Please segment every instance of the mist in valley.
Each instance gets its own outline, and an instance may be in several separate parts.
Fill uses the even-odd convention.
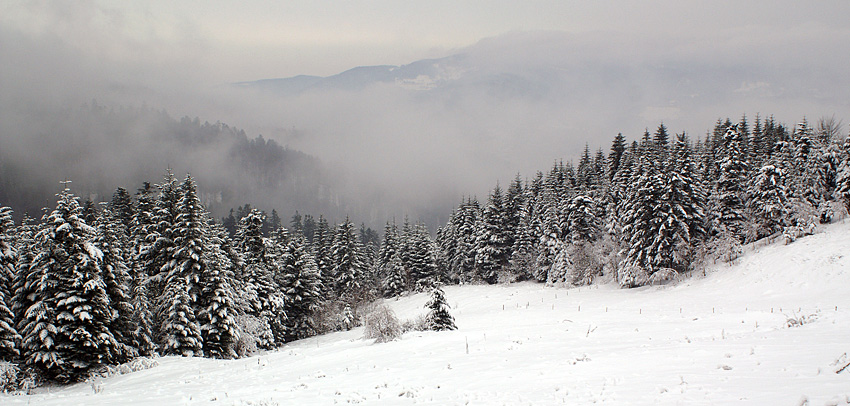
[[[471,26],[471,34],[441,46],[400,33],[398,23],[357,43],[332,42],[333,28],[311,40],[280,39],[254,3],[245,7],[256,14],[234,15],[231,27],[211,10],[171,10],[161,4],[135,10],[93,2],[13,2],[3,6],[0,21],[0,202],[37,217],[38,207],[51,206],[62,179],[71,179],[74,192],[87,198],[107,200],[118,185],[133,191],[145,182],[158,183],[168,167],[180,178],[190,171],[196,177],[208,208],[219,217],[245,202],[265,210],[277,209],[285,220],[296,211],[341,221],[345,216],[378,228],[387,220],[421,219],[435,229],[465,194],[483,198],[497,182],[505,185],[518,173],[525,179],[561,160],[576,160],[586,146],[608,152],[612,138],[620,131],[631,141],[663,122],[671,131],[703,138],[718,118],[773,114],[781,122],[846,115],[850,32],[838,16],[849,7],[841,3],[803,7],[794,2],[736,5],[719,2],[706,9],[627,4],[613,11],[603,6],[584,11],[578,4],[551,6],[573,25],[566,27],[548,23],[498,27]],[[310,86],[293,87],[294,80],[256,82],[302,75],[313,75]],[[413,27],[421,30],[441,16],[429,11]],[[258,23],[242,37],[213,34],[218,29],[230,35],[250,25],[253,17]],[[354,17],[338,30],[364,31]],[[341,74],[357,66],[391,65],[388,69],[362,70]],[[581,13],[598,19],[596,25],[579,24]],[[458,16],[449,32],[465,25]],[[251,154],[261,135],[263,147]],[[714,12],[716,19],[696,16]]]

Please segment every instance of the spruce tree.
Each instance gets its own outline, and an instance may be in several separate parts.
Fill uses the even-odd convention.
[[[250,213],[240,220],[240,225],[236,237],[236,246],[241,253],[244,261],[243,280],[246,290],[245,295],[250,308],[248,313],[257,318],[265,327],[261,330],[271,332],[272,324],[277,320],[285,319],[284,306],[284,298],[273,280],[274,270],[273,258],[262,234],[262,228],[265,216],[259,210],[253,209]],[[274,336],[258,337],[260,347],[269,349],[275,346]]]
[[[434,331],[457,330],[454,319],[449,312],[450,307],[445,297],[445,294],[440,286],[437,285],[433,287],[431,294],[431,299],[426,303],[425,307],[429,309],[425,319],[425,323],[428,329]]]
[[[98,217],[94,245],[102,252],[101,267],[103,279],[112,312],[112,319],[108,327],[119,343],[118,363],[124,362],[138,355],[134,333],[135,328],[132,323],[133,307],[131,302],[129,288],[130,278],[127,266],[127,239],[121,219],[115,215],[109,208],[103,208]]]
[[[333,296],[334,287],[332,250],[331,252],[333,240],[333,233],[326,219],[320,215],[316,225],[313,241],[313,252],[322,284],[322,297],[327,300]]]
[[[481,210],[478,201],[470,196],[461,206],[459,212],[459,220],[456,232],[457,244],[454,257],[449,259],[457,271],[457,278],[460,283],[466,283],[472,281],[474,277],[476,262],[476,235],[478,224],[481,218]]]
[[[123,227],[122,230],[125,234],[129,232],[134,214],[134,210],[131,197],[126,189],[122,187],[118,187],[114,193],[112,199],[107,207],[111,212],[115,218],[117,218]]]
[[[40,371],[48,378],[60,382],[72,382],[84,378],[89,371],[101,365],[113,362],[117,359],[118,344],[109,329],[112,316],[100,265],[102,254],[92,243],[95,231],[82,220],[82,210],[77,199],[66,186],[58,195],[57,208],[44,217],[44,224],[35,237],[39,251],[33,259],[29,271],[30,278],[34,283],[32,306],[27,309],[22,332],[23,339],[22,346],[25,364]]]
[[[149,356],[154,354],[157,350],[154,319],[151,302],[151,297],[148,292],[149,272],[151,258],[148,244],[153,242],[155,235],[155,227],[154,216],[155,202],[154,189],[149,182],[144,182],[143,187],[138,190],[136,196],[137,205],[131,220],[129,233],[131,244],[129,255],[130,259],[130,292],[132,312],[132,323],[135,327],[133,334],[136,349],[140,355]]]
[[[782,230],[785,222],[789,215],[788,198],[787,189],[785,185],[784,173],[773,165],[765,165],[759,170],[759,174],[753,179],[748,190],[749,199],[748,206],[751,216],[757,228],[758,238],[762,238]]]
[[[235,344],[239,338],[239,333],[236,321],[236,311],[233,297],[237,294],[233,291],[233,269],[236,265],[226,252],[227,242],[227,231],[221,225],[214,225],[208,230],[207,249],[204,253],[206,266],[200,277],[200,310],[198,316],[203,342],[203,353],[209,357],[228,359],[236,357]]]
[[[438,278],[434,244],[423,223],[419,223],[411,227],[410,235],[410,241],[408,246],[409,256],[409,274],[410,282],[416,291],[421,291],[431,286]]]
[[[18,358],[20,354],[18,343],[21,339],[15,327],[15,317],[11,310],[13,281],[16,275],[17,251],[12,243],[12,233],[16,230],[12,218],[12,210],[8,207],[0,206],[0,361],[10,362]]]
[[[524,203],[520,208],[520,220],[516,232],[509,266],[513,280],[522,280],[532,277],[532,270],[537,254],[537,243],[540,238],[533,225],[535,216],[533,210],[535,206],[535,198],[532,190],[526,188],[525,192]]]
[[[399,255],[400,245],[400,237],[396,226],[387,222],[385,227],[384,238],[379,251],[378,260],[383,276],[383,292],[385,297],[392,297],[400,295],[405,289],[406,285],[404,271]]]
[[[291,237],[286,243],[279,267],[282,278],[279,284],[286,297],[285,312],[287,316],[285,342],[309,337],[317,333],[317,328],[312,317],[319,307],[321,299],[321,281],[315,261],[306,244],[306,240],[300,233]]]
[[[345,221],[339,225],[334,236],[333,244],[331,249],[333,265],[332,272],[334,276],[334,290],[337,296],[350,305],[362,300],[363,286],[361,285],[365,269],[360,252],[362,248],[357,239],[353,225],[347,217]]]
[[[505,233],[506,227],[505,211],[501,191],[497,184],[489,198],[488,204],[484,209],[476,237],[476,267],[479,277],[488,283],[493,284],[498,281],[499,273],[507,266],[508,239]]]
[[[197,316],[201,291],[200,278],[206,267],[205,258],[205,236],[204,210],[197,195],[196,186],[192,177],[188,175],[180,187],[180,199],[176,207],[176,223],[171,234],[173,238],[173,248],[170,260],[164,264],[161,271],[164,275],[165,291],[159,301],[164,309],[162,316],[163,351],[167,355],[195,356],[203,354],[203,341]]]
[[[609,164],[608,171],[609,180],[613,180],[620,168],[622,158],[626,150],[625,137],[619,132],[615,138],[614,138],[608,160]]]
[[[834,194],[839,201],[843,203],[846,212],[850,213],[850,135],[848,135],[842,147],[840,154],[840,163],[838,166],[836,178],[836,185]]]
[[[736,126],[729,126],[723,137],[725,155],[720,166],[720,177],[716,186],[717,191],[714,206],[714,211],[717,217],[715,227],[717,232],[726,230],[741,242],[745,241],[746,225],[747,221],[746,217],[744,196],[749,170],[749,165],[741,150],[740,134]]]

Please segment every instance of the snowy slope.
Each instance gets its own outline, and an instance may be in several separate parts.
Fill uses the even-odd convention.
[[[836,360],[850,351],[850,223],[825,227],[820,233],[788,245],[759,246],[732,266],[719,265],[702,276],[671,286],[623,290],[608,286],[566,290],[531,284],[449,287],[445,291],[460,330],[449,332],[408,333],[399,341],[377,345],[361,339],[362,329],[295,342],[274,353],[235,361],[166,357],[153,369],[105,379],[100,393],[95,394],[89,384],[47,389],[33,396],[0,396],[0,405],[252,405],[407,404],[538,405],[603,403],[633,405],[668,404],[702,404],[817,405],[850,403],[850,370],[836,375]],[[425,295],[417,295],[388,302],[402,320],[424,313]],[[787,319],[804,315],[814,320],[799,327],[787,327]]]

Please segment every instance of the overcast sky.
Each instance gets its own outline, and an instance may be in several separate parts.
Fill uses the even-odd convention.
[[[3,106],[30,104],[29,111],[39,111],[41,103],[76,106],[96,98],[100,103],[165,108],[171,115],[222,121],[311,153],[357,177],[415,197],[469,193],[483,195],[497,181],[506,182],[519,170],[526,176],[549,167],[555,159],[575,159],[587,143],[606,150],[617,131],[633,140],[662,121],[673,131],[704,135],[717,118],[771,113],[788,124],[807,116],[812,120],[833,114],[846,123],[850,117],[850,1],[767,0],[763,1],[571,1],[348,0],[282,1],[192,1],[0,0],[0,140],[24,136],[20,129],[29,127]],[[424,101],[396,89],[371,89],[365,92],[274,99],[262,94],[238,93],[229,83],[305,75],[330,76],[361,65],[400,65],[459,53],[474,55],[467,63],[499,68],[529,80],[532,86],[550,87],[556,97],[505,96],[495,99],[485,90]],[[545,75],[560,70],[566,73],[549,83]],[[413,191],[413,184],[431,186]]]
[[[107,61],[151,64],[163,67],[186,64],[185,55],[195,56],[192,67],[208,75],[207,79],[227,82],[304,74],[331,75],[354,66],[407,63],[427,57],[443,56],[482,39],[514,31],[553,30],[572,32],[612,31],[653,38],[659,35],[680,37],[692,47],[694,38],[708,40],[723,35],[740,35],[740,41],[750,41],[754,35],[793,32],[800,41],[847,40],[850,2],[843,0],[821,1],[780,0],[758,1],[672,1],[646,0],[634,1],[538,0],[514,1],[490,0],[471,1],[441,0],[415,2],[391,0],[324,0],[302,1],[256,0],[239,1],[219,0],[188,1],[172,0],[124,1],[66,0],[4,0],[0,6],[0,22],[3,28],[65,43],[83,56],[102,58]]]

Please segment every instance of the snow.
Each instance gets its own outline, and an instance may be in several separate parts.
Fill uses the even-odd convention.
[[[231,361],[163,356],[155,368],[66,387],[41,388],[32,396],[0,395],[2,405],[316,405],[341,404],[538,405],[602,403],[632,405],[677,404],[712,404],[817,405],[850,403],[850,368],[836,375],[850,351],[850,272],[850,223],[829,226],[788,246],[759,243],[731,266],[722,263],[691,279],[673,285],[623,290],[609,284],[564,290],[531,283],[489,286],[449,286],[444,289],[459,330],[439,332],[408,332],[398,341],[376,344],[362,338],[363,328],[302,340],[261,356]],[[401,321],[424,315],[428,293],[387,301]],[[789,319],[805,322],[789,328]]]

